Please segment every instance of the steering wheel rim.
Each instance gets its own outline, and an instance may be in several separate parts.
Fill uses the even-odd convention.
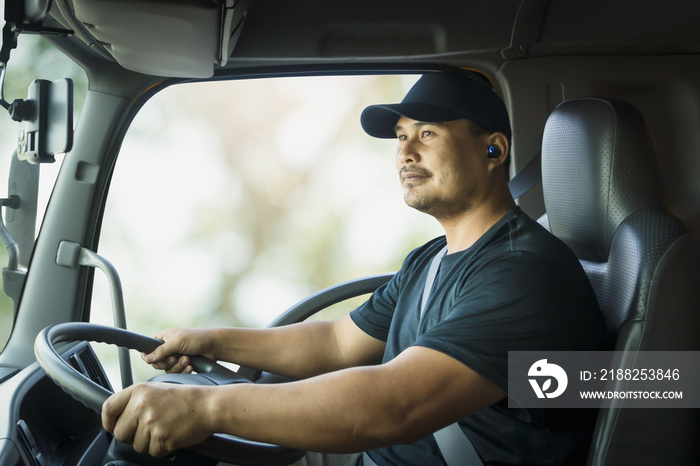
[[[123,329],[87,323],[63,323],[47,327],[39,333],[35,341],[34,350],[40,366],[53,381],[77,400],[99,413],[103,404],[113,393],[82,375],[60,356],[54,347],[57,343],[73,341],[90,341],[111,344],[143,352],[150,352],[163,343],[159,340]],[[303,457],[303,451],[276,445],[252,441],[228,435],[215,434],[203,442],[187,449],[203,456],[221,461],[250,466],[275,465],[287,465]],[[203,356],[191,356],[191,363],[197,372],[219,374],[250,382],[242,376]]]

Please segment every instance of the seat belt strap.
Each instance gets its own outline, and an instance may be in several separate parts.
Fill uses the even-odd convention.
[[[466,436],[457,422],[456,422],[433,433],[433,434],[443,458],[448,466],[484,466],[469,438]],[[448,247],[446,246],[436,254],[431,263],[426,280],[423,292],[418,329],[419,329],[430,294],[438,272],[441,261],[447,252]],[[363,455],[362,466],[377,466],[375,462],[365,452]]]
[[[459,424],[456,422],[437,431],[433,434],[444,460],[448,466],[458,466],[462,465],[475,466],[484,466],[482,462],[469,438],[465,435]],[[421,307],[420,322],[422,320],[427,302],[438,272],[441,261],[447,252],[448,248],[446,245],[442,250],[437,253],[430,266],[423,293]],[[374,466],[374,462],[366,464]]]
[[[472,443],[457,422],[455,422],[433,433],[433,434],[443,458],[448,466],[483,466],[483,462],[476,451]]]
[[[442,429],[433,434],[435,438],[443,458],[448,466],[483,466],[483,463],[478,455],[471,442],[462,430],[458,423],[454,423]],[[361,466],[378,466],[364,451]]]
[[[541,182],[541,151],[538,151],[514,177],[509,181],[508,185],[513,199],[517,199],[539,183]]]
[[[359,464],[362,466],[378,466],[369,456],[366,451],[365,453],[364,451],[362,458],[362,462]]]
[[[430,266],[424,287],[420,311],[419,329],[420,327],[420,323],[424,314],[425,308],[427,303],[435,280],[440,266],[441,260],[447,253],[448,247],[446,246],[441,250],[439,251],[433,259]]]

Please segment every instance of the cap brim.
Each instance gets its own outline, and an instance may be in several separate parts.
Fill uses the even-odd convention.
[[[396,138],[396,125],[400,117],[404,116],[413,120],[427,122],[439,122],[456,120],[464,118],[460,113],[454,110],[429,104],[417,103],[399,103],[401,104],[373,105],[365,108],[360,117],[362,127],[366,133],[373,137],[389,139]]]

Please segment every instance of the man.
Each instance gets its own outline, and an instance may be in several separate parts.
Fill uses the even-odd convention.
[[[217,432],[313,451],[342,453],[368,451],[364,464],[445,465],[432,433],[456,421],[485,464],[561,464],[580,441],[588,426],[574,425],[573,429],[545,410],[509,409],[506,402],[508,350],[593,350],[602,336],[602,318],[590,286],[573,253],[516,207],[508,191],[506,165],[509,157],[511,130],[504,102],[487,86],[463,74],[433,73],[422,76],[400,104],[367,107],[361,117],[363,128],[371,136],[398,139],[396,164],[406,204],[437,218],[446,234],[411,252],[396,276],[347,317],[331,322],[310,322],[273,329],[167,329],[156,336],[166,342],[144,360],[170,372],[191,372],[187,355],[198,354],[300,379],[295,382],[276,385],[241,384],[219,387],[137,385],[112,396],[103,407],[103,425],[120,440],[134,444],[136,449],[159,457],[174,449],[192,445]]]

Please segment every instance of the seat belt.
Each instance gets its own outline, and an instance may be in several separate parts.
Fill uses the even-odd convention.
[[[472,443],[463,431],[457,421],[433,433],[443,458],[448,466],[458,466],[462,465],[475,466],[484,466]],[[517,199],[541,182],[541,151],[538,151],[516,175],[509,181],[508,185],[513,199]],[[423,292],[418,329],[420,327],[424,311],[442,259],[447,251],[447,245],[434,257],[430,266]],[[377,466],[375,462],[364,452],[362,466]]]
[[[438,445],[440,451],[447,466],[483,466],[483,462],[476,451],[472,443],[462,429],[457,421],[433,433],[433,435]]]
[[[536,185],[541,182],[541,151],[538,151],[514,177],[509,181],[508,185],[513,199],[516,199],[523,195]]]
[[[448,466],[484,466],[474,447],[457,422],[456,422],[433,433],[433,434],[443,458]],[[437,276],[442,258],[446,255],[448,248],[446,245],[434,257],[430,265],[423,292],[418,329],[420,328],[426,306],[434,283]],[[362,466],[377,466],[375,462],[366,453],[363,453]]]
[[[457,422],[455,422],[433,433],[433,434],[443,458],[448,466],[458,466],[462,465],[475,466],[483,466],[483,463],[477,453],[473,445],[461,428]],[[448,248],[446,245],[433,259],[427,276],[422,298],[420,318],[418,328],[420,329],[425,309],[427,303],[434,283],[438,273],[441,261],[447,252]]]
[[[448,250],[448,246],[446,245],[435,255],[431,263],[424,287],[421,305],[419,323],[418,328],[420,328],[425,309],[427,303],[435,280],[437,276],[442,258],[445,256]]]

